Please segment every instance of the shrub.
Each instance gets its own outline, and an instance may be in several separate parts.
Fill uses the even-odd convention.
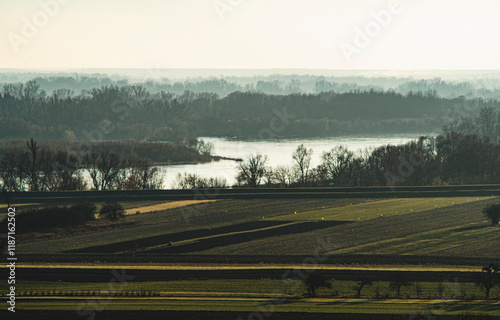
[[[493,204],[495,205],[491,205],[483,209],[483,211],[482,211],[491,222],[493,226],[497,226],[499,224],[500,216],[500,204]]]
[[[120,203],[114,202],[106,202],[102,207],[99,213],[99,217],[105,219],[112,220],[110,221],[115,221],[121,218],[125,215],[125,212],[123,208]]]

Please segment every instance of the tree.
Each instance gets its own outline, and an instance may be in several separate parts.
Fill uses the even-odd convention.
[[[16,152],[7,152],[4,156],[0,163],[0,179],[2,182],[2,188],[6,190],[16,192],[25,190],[26,181],[29,167],[29,161],[28,152],[14,153]]]
[[[396,291],[397,298],[398,297],[400,296],[400,291],[402,287],[406,287],[414,285],[412,284],[414,283],[401,279],[397,278],[393,280],[392,280],[389,285],[389,289],[392,291]]]
[[[499,224],[500,216],[500,204],[493,204],[483,209],[483,211],[482,211],[485,215],[491,222],[493,226],[497,226]]]
[[[417,298],[420,298],[423,292],[423,289],[420,283],[416,283],[415,286],[415,290]]]
[[[313,151],[312,149],[308,149],[302,144],[297,147],[292,156],[294,163],[294,168],[299,178],[299,182],[304,186],[306,186],[308,182],[309,178],[309,172],[311,159]]]
[[[237,182],[244,183],[251,187],[255,188],[259,185],[261,180],[265,173],[267,157],[260,154],[250,155],[247,160],[239,163],[238,166],[239,172],[237,178]]]
[[[212,177],[208,178],[202,177],[196,174],[190,174],[186,172],[184,174],[178,173],[176,179],[175,187],[183,190],[190,189],[215,188],[224,188],[227,186],[227,182],[225,178]]]
[[[281,165],[276,167],[273,171],[274,175],[273,174],[274,181],[282,187],[289,186],[291,183],[292,178],[292,174],[291,170],[289,166],[285,166]]]
[[[92,180],[93,186],[95,190],[109,190],[121,185],[120,181],[118,181],[119,175],[123,168],[123,164],[118,155],[114,153],[103,152],[99,154],[95,153],[87,154],[83,157],[83,163],[89,174]]]
[[[29,169],[27,170],[27,174],[31,191],[40,191],[39,184],[38,166],[39,164],[38,160],[38,156],[39,150],[38,145],[32,137],[29,141],[25,143],[29,151]]]
[[[85,187],[85,183],[79,171],[78,158],[74,155],[68,154],[68,151],[61,150],[54,152],[50,150],[41,150],[39,153],[39,171],[40,180],[39,184],[41,189],[50,191],[73,190],[83,190]]]
[[[161,189],[163,185],[163,179],[160,175],[160,172],[157,167],[153,167],[151,160],[139,159],[129,159],[124,161],[122,173],[125,176],[119,179],[121,184],[120,189],[133,190],[152,190]]]
[[[493,264],[488,265],[482,268],[482,274],[476,282],[476,286],[477,286],[484,290],[485,294],[485,298],[488,299],[491,291],[496,286],[500,285],[500,279],[498,279],[498,274],[500,270],[500,267]]]
[[[479,117],[477,118],[477,122],[481,133],[483,137],[493,138],[494,136],[496,117],[496,112],[494,107],[481,107]]]
[[[332,288],[332,284],[328,281],[329,279],[321,274],[313,273],[303,281],[307,289],[307,292],[310,297],[316,297],[317,293],[318,288],[326,288],[330,289]]]
[[[331,185],[340,186],[348,186],[352,184],[351,178],[353,169],[354,169],[353,163],[355,159],[355,155],[354,152],[348,150],[347,147],[341,146],[332,149],[328,152],[324,152],[322,156],[322,165],[326,172],[326,177],[329,181]]]
[[[115,221],[121,218],[125,215],[125,212],[123,208],[120,203],[114,202],[106,202],[102,207],[99,212],[99,217],[103,219],[107,219],[113,221]]]
[[[357,292],[357,297],[358,299],[361,295],[361,293],[362,289],[366,286],[369,286],[373,284],[373,281],[369,279],[364,278],[364,279],[359,280],[354,287]]]

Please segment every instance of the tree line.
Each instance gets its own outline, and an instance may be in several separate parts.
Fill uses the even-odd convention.
[[[303,145],[298,146],[292,156],[292,166],[267,167],[267,156],[260,154],[251,155],[244,161],[239,164],[237,182],[239,186],[255,187],[262,186],[274,187],[317,186],[349,187],[364,186],[396,186],[400,185],[411,186],[454,184],[473,184],[500,183],[500,145],[493,143],[488,139],[477,135],[465,135],[460,133],[452,132],[435,137],[424,136],[416,140],[400,145],[386,145],[374,149],[356,153],[343,146],[337,146],[322,154],[320,164],[315,167],[311,165],[312,150]]]
[[[173,141],[185,137],[192,138],[202,136],[268,138],[259,136],[262,130],[273,125],[275,137],[333,136],[355,134],[396,133],[412,133],[433,132],[449,122],[453,110],[459,105],[474,103],[478,108],[493,107],[496,111],[500,106],[497,100],[454,98],[441,98],[434,92],[411,92],[403,94],[391,90],[383,91],[354,89],[346,92],[322,91],[313,94],[297,93],[269,94],[257,91],[234,91],[223,97],[213,93],[186,90],[180,94],[166,91],[152,92],[142,85],[106,86],[91,88],[76,95],[66,89],[57,89],[48,95],[35,80],[24,83],[13,83],[3,84],[0,94],[0,135],[5,138],[26,138],[27,134],[45,140],[126,140],[135,139],[157,141]]]
[[[317,93],[332,91],[343,93],[355,90],[368,91],[372,89],[379,91],[390,90],[403,94],[411,92],[434,92],[440,96],[451,98],[463,96],[471,98],[475,97],[490,98],[496,99],[500,98],[500,89],[498,89],[498,79],[488,78],[461,80],[444,80],[438,77],[431,79],[416,79],[412,77],[381,77],[359,76],[352,75],[346,76],[293,75],[277,74],[264,76],[260,75],[250,76],[232,76],[189,79],[173,79],[160,77],[160,74],[151,73],[140,84],[150,92],[157,93],[162,91],[180,94],[186,91],[191,91],[196,93],[207,92],[215,93],[223,97],[235,91],[242,91],[261,92],[267,94]],[[86,75],[74,73],[58,74],[16,73],[0,73],[0,84],[17,83],[33,80],[40,84],[41,89],[49,93],[62,89],[69,91],[71,95],[94,88],[113,85],[120,86],[137,85],[133,81],[125,76],[109,76],[105,74],[98,74]]]
[[[25,144],[25,151],[8,151],[0,161],[0,186],[2,190],[15,192],[24,191],[62,191],[91,189],[96,190],[137,190],[160,189],[163,185],[163,176],[158,168],[153,166],[152,161],[148,159],[129,157],[121,157],[117,154],[106,151],[86,153],[80,156],[65,150],[41,149],[37,142],[32,139]],[[90,178],[90,184],[83,176],[85,170]]]

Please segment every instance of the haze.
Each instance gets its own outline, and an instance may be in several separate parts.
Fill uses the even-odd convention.
[[[233,68],[371,69],[413,70],[432,69],[499,69],[500,46],[493,36],[495,31],[500,29],[500,21],[497,17],[498,2],[492,0],[472,1],[447,0],[443,1],[399,1],[398,14],[392,14],[387,25],[372,29],[374,34],[367,45],[361,48],[354,45],[357,28],[364,30],[374,19],[372,11],[387,10],[393,1],[360,0],[356,1],[240,0],[192,0],[188,1],[156,0],[58,1],[59,6],[45,22],[40,15],[39,28],[27,37],[22,33],[27,20],[31,22],[43,10],[41,4],[51,1],[0,1],[0,68],[38,69],[100,68]],[[358,49],[347,58],[341,47],[343,42]]]

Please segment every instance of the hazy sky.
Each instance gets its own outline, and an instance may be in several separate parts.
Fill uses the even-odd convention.
[[[0,0],[0,68],[278,68],[345,69],[500,69],[499,0],[399,0],[155,0]]]

